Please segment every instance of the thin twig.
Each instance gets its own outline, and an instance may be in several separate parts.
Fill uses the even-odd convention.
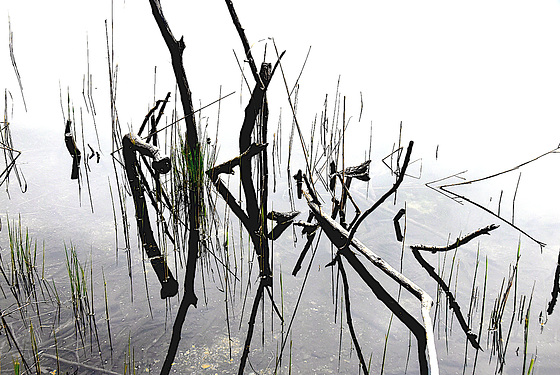
[[[256,65],[251,52],[251,48],[248,41],[243,28],[241,25],[231,0],[225,0],[226,4],[230,13],[230,15],[242,42],[249,65],[254,78],[258,85],[260,83],[260,87],[264,87],[263,83],[258,73]]]
[[[20,89],[24,106],[25,111],[27,112],[27,108],[23,90],[23,87],[21,78],[15,59],[13,48],[13,33],[11,29],[11,24],[10,17],[8,17],[9,29],[9,48],[11,61],[13,66],[14,70]]]
[[[559,146],[534,158],[520,164],[512,168],[484,177],[478,179],[470,180],[452,184],[445,184],[438,187],[438,189],[433,189],[439,192],[444,192],[444,194],[454,200],[461,199],[468,202],[503,221],[538,244],[542,249],[546,244],[533,237],[513,223],[501,217],[482,205],[460,194],[452,192],[447,188],[470,184],[490,179],[518,169],[543,157],[550,154],[557,153],[560,148],[560,144]],[[447,179],[445,178],[427,183],[426,186],[433,188],[431,185],[435,183]],[[461,174],[456,174],[455,177],[457,177]]]
[[[479,236],[484,234],[489,235],[491,231],[497,229],[499,225],[492,224],[487,226],[469,234],[462,238],[458,238],[452,243],[446,246],[428,246],[419,244],[410,246],[412,250],[427,251],[434,253],[439,252],[443,252],[455,249],[469,242],[475,238]]]

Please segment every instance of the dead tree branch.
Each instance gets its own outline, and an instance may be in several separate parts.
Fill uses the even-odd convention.
[[[149,156],[153,159],[153,166],[162,173],[168,173],[171,165],[168,157],[162,157],[157,148],[144,142],[136,134],[128,134],[123,137],[123,156],[125,163],[125,169],[134,200],[135,211],[139,235],[144,249],[151,263],[161,285],[160,295],[162,299],[176,295],[178,290],[178,285],[167,265],[155,240],[151,226],[143,187],[139,177],[138,168],[138,161],[136,157],[136,152]]]
[[[403,180],[409,163],[412,150],[414,142],[410,141],[408,146],[403,165],[398,174],[397,180],[393,186],[368,209],[361,214],[351,229],[348,237],[344,245],[344,247],[348,246],[351,242],[359,226],[365,218],[381,205],[386,199],[396,192]]]
[[[261,152],[267,147],[267,144],[262,144],[252,143],[247,150],[240,155],[228,161],[221,164],[210,169],[206,172],[207,176],[213,181],[218,178],[219,174],[225,173],[228,174],[233,174],[234,172],[233,168],[237,167],[240,163],[242,159],[246,158],[249,159]]]
[[[200,171],[190,171],[189,181],[194,182],[189,184],[188,203],[189,232],[187,261],[184,284],[184,293],[173,327],[173,331],[167,354],[161,370],[161,374],[169,374],[181,337],[181,331],[189,306],[192,305],[196,307],[198,299],[195,293],[194,286],[200,239],[200,213],[204,211],[199,206],[202,202],[202,181],[197,181],[198,176],[194,176]],[[192,102],[192,98],[183,63],[183,52],[186,46],[182,38],[177,41],[172,32],[164,16],[159,0],[149,0],[153,16],[171,55],[172,65],[180,95],[183,111],[185,115],[186,131],[186,154],[193,158],[200,158],[201,154]]]
[[[423,326],[394,299],[371,274],[353,252],[347,246],[339,251],[341,255],[345,257],[349,263],[370,288],[377,298],[385,304],[413,334],[417,341],[420,374],[425,375],[429,374],[428,361],[426,357],[426,348],[429,354],[431,374],[439,374],[437,362],[435,355],[435,345],[431,326]],[[433,343],[433,354],[430,347]]]
[[[426,186],[456,201],[463,200],[481,209],[504,222],[513,228],[526,236],[538,244],[541,249],[547,245],[533,237],[519,227],[514,224],[513,221],[509,221],[503,218],[486,207],[464,196],[449,190],[449,188],[470,184],[486,180],[511,172],[531,163],[549,154],[558,153],[560,149],[560,144],[559,146],[532,159],[524,162],[512,168],[480,178],[451,184],[445,184],[441,185],[436,188],[432,186],[434,183],[442,181],[448,178],[439,179],[425,184]],[[449,177],[459,177],[462,172]]]
[[[346,230],[322,211],[321,207],[314,203],[308,198],[308,205],[316,219],[331,241],[348,260],[353,254],[345,244],[348,243],[366,257],[370,262],[411,293],[421,301],[421,312],[424,323],[425,333],[425,338],[427,341],[427,349],[430,363],[430,367],[432,374],[439,374],[435,344],[433,333],[433,325],[429,313],[434,300],[423,290],[395,269],[379,256],[374,253],[358,240],[349,238],[350,233]],[[410,154],[410,147],[409,145],[408,157]]]
[[[230,15],[242,42],[247,59],[252,73],[255,80],[260,87],[264,89],[263,83],[257,71],[256,65],[251,52],[251,48],[247,38],[245,34],[245,30],[241,25],[231,0],[225,0],[226,4],[230,13]]]
[[[499,225],[492,224],[487,226],[469,234],[462,238],[458,238],[452,243],[446,246],[428,246],[419,244],[410,246],[412,250],[421,251],[429,251],[433,253],[439,252],[443,252],[455,249],[469,242],[475,238],[479,236],[484,234],[489,235],[491,231],[497,229]]]
[[[404,208],[401,208],[398,213],[397,213],[393,219],[394,227],[397,240],[397,241],[402,242],[404,238],[401,229],[399,222],[400,219],[406,212]]]
[[[442,289],[445,293],[448,300],[449,306],[453,311],[458,321],[468,340],[475,349],[479,350],[481,348],[477,339],[477,335],[473,333],[471,329],[466,322],[464,318],[459,305],[456,301],[454,296],[449,287],[439,276],[435,271],[434,267],[432,266],[422,257],[417,249],[412,250],[414,256],[419,263],[438,284]]]
[[[249,218],[248,224],[249,226],[248,230],[251,234],[251,238],[257,254],[261,273],[261,277],[265,278],[267,286],[272,284],[272,274],[270,268],[268,242],[266,238],[265,222],[262,218],[253,181],[251,159],[247,158],[242,158],[239,165],[241,182],[245,196],[247,214]],[[251,144],[251,135],[256,124],[257,117],[263,108],[263,104],[265,100],[265,92],[271,77],[271,64],[263,64],[261,71],[261,77],[264,82],[264,87],[257,83],[250,100],[245,110],[245,117],[240,131],[239,140],[239,152],[241,154],[248,150]]]
[[[244,153],[226,162],[208,170],[206,174],[214,184],[218,192],[229,207],[240,220],[249,233],[252,238],[253,234],[249,229],[253,227],[249,217],[239,204],[237,200],[224,184],[219,176],[221,173],[232,174],[234,173],[233,167],[240,165],[241,161],[246,159],[250,160],[254,156],[265,149],[267,145],[261,145],[253,143]]]

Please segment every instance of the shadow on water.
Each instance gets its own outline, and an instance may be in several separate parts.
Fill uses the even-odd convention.
[[[25,357],[33,359],[29,333],[32,323],[43,368],[56,370],[58,354],[60,368],[72,371],[75,362],[83,363],[79,373],[95,373],[101,368],[120,373],[134,361],[137,371],[157,372],[166,351],[173,316],[178,306],[178,299],[159,300],[157,278],[148,269],[147,280],[153,317],[149,315],[145,294],[141,251],[136,246],[131,250],[135,299],[131,302],[125,258],[121,252],[118,263],[115,258],[113,216],[111,207],[103,204],[108,194],[106,181],[101,177],[110,173],[110,164],[94,165],[91,172],[93,197],[97,209],[93,215],[86,204],[79,205],[75,184],[71,184],[66,171],[60,172],[59,164],[67,165],[68,160],[58,156],[59,150],[55,147],[22,154],[22,167],[30,184],[27,194],[12,194],[12,199],[2,198],[6,212],[2,216],[2,258],[5,271],[9,269],[9,244],[7,240],[7,214],[13,222],[20,212],[22,228],[29,227],[29,236],[37,241],[36,280],[41,280],[44,255],[45,283],[55,283],[47,289],[54,295],[55,288],[61,304],[40,295],[27,299],[26,313],[19,311],[3,279],[2,312],[6,323]],[[293,372],[357,372],[358,364],[347,330],[344,326],[342,348],[338,345],[342,316],[334,316],[331,270],[324,266],[330,262],[331,246],[321,239],[290,337],[289,356],[284,357],[282,368],[287,371],[290,361]],[[197,275],[196,286],[204,289],[205,298],[189,317],[173,370],[177,373],[229,373],[236,370],[244,339],[243,329],[238,329],[247,277],[230,292],[229,308],[232,329],[229,338],[225,323],[223,283],[215,266],[208,268],[203,279]],[[541,373],[554,373],[556,366],[554,354],[559,345],[557,320],[553,313],[545,325],[546,315],[539,317],[540,311],[545,311],[554,279],[555,257],[546,250],[541,254],[537,246],[531,246],[522,240],[517,290],[516,317],[509,340],[505,371],[521,367],[524,347],[523,326],[518,320],[525,316],[533,282],[537,284],[533,297],[527,353],[538,355],[535,365]],[[468,309],[477,248],[489,261],[486,316],[499,294],[502,279],[508,276],[508,265],[514,266],[519,235],[515,231],[505,230],[499,236],[491,236],[459,248],[455,262],[455,274],[449,277],[451,258],[447,258],[444,268],[442,255],[426,255],[427,259],[449,284],[460,305]],[[449,232],[464,225],[464,214],[470,215],[469,223],[486,222],[487,218],[475,210],[453,213],[456,204],[433,194],[429,189],[420,189],[405,183],[399,199],[407,200],[407,243],[420,243],[428,237],[433,244],[446,244]],[[348,273],[354,323],[366,361],[370,356],[372,369],[379,366],[390,312],[371,295],[355,274]],[[282,289],[275,283],[274,292],[288,317],[293,310],[304,275],[292,276],[291,270],[306,239],[296,230],[297,246],[290,230],[274,243],[275,274],[282,274]],[[84,277],[95,313],[99,346],[94,332],[86,325],[78,335],[72,305],[64,252],[65,243],[75,249],[77,258],[84,267]],[[400,245],[395,242],[392,220],[399,206],[386,205],[356,234],[362,242],[370,244],[391,264],[400,264]],[[458,326],[452,331],[453,317],[446,314],[445,297],[442,295],[440,312],[434,323],[442,374],[462,370],[465,338]],[[249,365],[263,373],[272,372],[282,334],[282,325],[267,306],[264,330],[259,318],[255,330],[265,346],[254,344]],[[416,344],[408,340],[408,331],[404,325],[394,322],[390,332],[385,368],[391,373],[404,373],[409,349],[414,353]],[[417,265],[411,253],[404,253],[403,272],[436,297],[438,288]],[[479,270],[475,285],[473,315],[466,317],[478,327],[481,313],[483,272]],[[477,373],[493,372],[496,367],[483,359],[490,353],[486,338],[489,333],[485,322],[480,340],[485,351],[478,354]],[[2,340],[2,367],[3,373],[19,356],[15,344]],[[365,207],[383,189],[374,187],[366,198],[366,185],[356,184],[354,198]],[[278,191],[272,198],[275,210],[288,210],[290,206],[285,194],[286,186],[279,182]],[[229,246],[236,251],[237,260],[251,255],[245,237],[243,246],[237,238],[230,238]],[[102,271],[106,279],[113,352],[110,348],[106,325]],[[372,269],[372,273],[394,296],[399,289],[386,277]],[[403,294],[399,303],[409,311],[416,311],[414,299]],[[505,308],[504,318],[509,323],[513,307],[513,294]],[[472,371],[473,349],[468,351],[467,373]],[[236,221],[232,220],[229,232],[240,233]],[[407,371],[414,374],[416,365],[411,361]],[[176,267],[172,255],[169,260],[172,270]],[[305,259],[302,271],[310,264]],[[252,280],[248,288],[257,288]]]

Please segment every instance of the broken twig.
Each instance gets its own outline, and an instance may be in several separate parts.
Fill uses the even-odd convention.
[[[455,249],[467,243],[477,237],[484,234],[489,235],[491,231],[497,229],[500,225],[491,224],[474,232],[469,234],[462,238],[458,238],[452,243],[446,246],[436,246],[414,245],[410,246],[412,250],[427,251],[434,253],[439,252],[443,252]]]

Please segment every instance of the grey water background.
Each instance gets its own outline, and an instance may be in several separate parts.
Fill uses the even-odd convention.
[[[144,282],[141,252],[136,244],[136,228],[131,197],[127,197],[129,223],[131,230],[133,287],[131,292],[122,237],[117,250],[108,179],[114,184],[112,163],[106,151],[98,164],[91,160],[90,182],[94,212],[90,209],[87,188],[83,184],[80,198],[76,181],[70,181],[71,160],[63,144],[63,134],[12,126],[14,147],[23,151],[18,163],[27,181],[28,190],[24,195],[20,192],[15,179],[10,179],[9,194],[0,192],[1,215],[3,226],[0,236],[3,259],[7,250],[7,220],[21,219],[31,236],[45,246],[46,274],[55,281],[63,302],[63,322],[57,334],[65,347],[59,356],[77,361],[65,266],[64,246],[74,245],[82,262],[92,261],[96,313],[99,335],[102,342],[104,367],[122,374],[124,357],[130,340],[138,373],[157,373],[165,355],[179,301],[176,297],[166,301],[159,300],[159,286],[150,266],[146,264],[148,290],[153,317],[149,311]],[[473,331],[478,332],[485,261],[488,257],[488,286],[481,342],[484,352],[478,353],[477,374],[493,373],[496,359],[489,363],[488,318],[502,282],[515,262],[518,244],[521,240],[518,294],[528,298],[534,285],[529,329],[528,358],[536,356],[534,374],[556,374],[560,367],[559,314],[558,307],[543,326],[539,322],[539,314],[545,311],[552,287],[560,242],[557,235],[559,221],[557,197],[541,193],[519,194],[516,211],[516,224],[547,244],[543,251],[532,241],[493,217],[468,204],[460,205],[424,186],[425,182],[459,172],[437,169],[437,163],[425,157],[421,179],[407,178],[398,193],[396,206],[390,199],[366,221],[355,236],[398,269],[401,259],[401,244],[395,240],[392,218],[401,207],[407,206],[407,229],[402,272],[436,298],[436,284],[414,260],[408,246],[414,244],[444,245],[447,241],[492,223],[501,224],[499,229],[459,249],[451,286],[466,317],[468,309],[477,249],[481,250],[476,286],[479,290],[478,304],[473,315]],[[282,362],[281,373],[296,373],[358,373],[358,360],[352,346],[344,315],[340,316],[340,293],[336,318],[332,290],[333,273],[326,265],[331,259],[332,249],[327,239],[322,235],[300,302]],[[243,345],[252,296],[250,291],[245,310],[241,315],[247,274],[231,294],[229,301],[231,342],[228,337],[224,297],[215,261],[207,255],[208,268],[199,267],[195,285],[199,299],[198,308],[190,308],[183,330],[181,345],[173,369],[174,373],[226,373],[236,372]],[[346,267],[350,278],[352,315],[362,349],[371,363],[372,373],[379,373],[390,313],[350,268]],[[293,312],[309,261],[309,253],[298,276],[293,278],[291,271],[305,242],[296,229],[297,242],[294,247],[291,231],[274,243],[274,296],[279,307],[281,300],[288,322]],[[259,312],[247,373],[273,373],[282,334],[281,324],[271,311],[270,300],[265,297],[264,330]],[[462,373],[466,338],[455,320],[451,331],[451,312],[446,323],[445,308],[440,308],[439,319],[434,322],[441,374]],[[381,149],[372,162],[372,180],[366,193],[366,183],[354,181],[352,190],[363,211],[390,187],[394,179],[380,161]],[[385,374],[403,374],[407,365],[409,334],[405,326],[394,317],[388,340]],[[495,209],[501,188],[511,196],[515,185],[509,176],[490,183],[464,188],[462,192]],[[520,374],[523,360],[523,325],[517,321],[513,325],[504,374]],[[283,169],[276,193],[272,195],[270,208],[285,210],[289,208],[286,184],[287,174]],[[524,170],[523,181],[543,183],[541,170],[552,170],[558,155],[550,155],[542,160],[539,168]],[[105,325],[102,271],[107,279],[109,308],[114,352],[111,362]],[[416,317],[420,318],[418,301],[403,291],[401,304]],[[367,266],[394,297],[398,294],[398,286],[374,268]],[[416,345],[412,337],[408,373],[418,373]],[[79,361],[99,367],[101,363],[95,351]],[[174,256],[170,252],[169,259],[182,285],[184,270],[174,263]],[[503,322],[506,334],[511,315],[512,295]],[[297,200],[296,204],[303,221],[307,215],[306,204]],[[2,355],[2,373],[9,373],[10,357]],[[471,373],[475,350],[469,347],[467,373]],[[241,246],[232,220],[233,241],[239,256]],[[438,255],[425,254],[425,258],[437,269]],[[252,254],[245,235],[244,262]],[[304,166],[300,157],[292,164],[292,171]],[[253,269],[251,287],[256,288],[256,273]],[[27,338],[25,330],[20,328],[17,335]],[[42,349],[54,356],[53,346]],[[339,341],[342,345],[340,360],[338,352]],[[449,268],[452,254],[448,254],[447,263]],[[53,369],[53,361],[44,360]],[[340,325],[344,333],[340,342]]]

